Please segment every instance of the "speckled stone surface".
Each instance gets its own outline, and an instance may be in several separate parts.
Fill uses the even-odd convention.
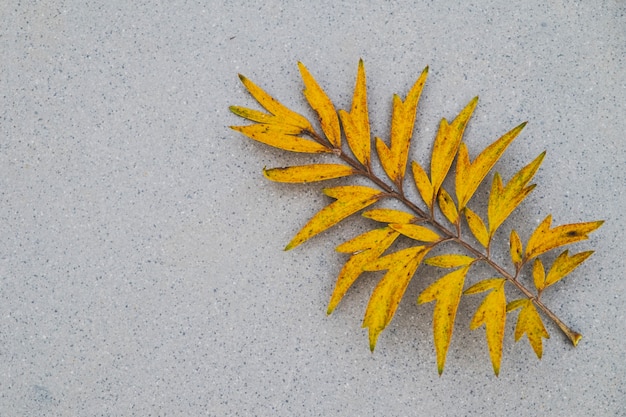
[[[622,1],[408,1],[227,1],[4,1],[0,6],[0,416],[374,416],[626,416],[626,272],[623,235],[626,228],[626,4]],[[548,154],[536,179],[538,187],[510,220],[524,237],[550,212],[558,224],[604,218],[605,225],[577,250],[595,249],[597,254],[545,296],[545,303],[586,337],[573,349],[551,322],[542,361],[538,361],[526,341],[513,342],[513,320],[508,324],[500,378],[493,377],[482,330],[471,332],[466,328],[476,303],[463,303],[443,377],[437,375],[430,323],[432,309],[413,302],[428,280],[412,282],[394,320],[380,338],[375,354],[370,353],[361,318],[375,278],[359,280],[330,318],[324,311],[343,258],[332,248],[362,230],[363,223],[350,221],[288,253],[281,250],[301,225],[327,202],[318,186],[278,185],[262,179],[261,167],[306,163],[307,156],[286,154],[251,142],[227,127],[241,122],[226,109],[232,104],[255,106],[236,78],[242,72],[286,104],[308,115],[296,62],[303,61],[340,108],[349,108],[358,58],[365,60],[369,82],[370,116],[376,136],[388,137],[391,94],[405,94],[424,66],[430,65],[429,79],[421,101],[412,158],[426,163],[439,117],[453,117],[474,94],[482,97],[465,136],[472,155],[522,120],[530,121],[497,168],[506,178],[545,149]]]

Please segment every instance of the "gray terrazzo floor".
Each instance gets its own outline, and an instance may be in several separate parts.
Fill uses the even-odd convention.
[[[24,1],[4,0],[0,4],[0,416],[594,416],[626,416],[626,267],[624,254],[626,158],[626,4],[622,1],[577,1],[319,1]],[[413,280],[397,314],[371,354],[361,320],[375,276],[358,281],[331,317],[324,315],[334,280],[345,258],[332,248],[363,230],[364,222],[350,221],[288,253],[281,250],[300,227],[329,200],[320,194],[323,185],[284,185],[264,180],[261,168],[307,163],[307,156],[284,153],[255,143],[227,128],[241,121],[227,110],[229,105],[255,106],[236,76],[241,72],[286,104],[309,116],[296,63],[302,60],[340,108],[349,108],[358,59],[365,59],[373,134],[387,138],[392,93],[405,94],[426,64],[431,72],[421,100],[411,157],[426,164],[439,117],[452,118],[476,94],[481,99],[465,136],[472,156],[504,132],[526,119],[530,122],[496,168],[507,178],[545,149],[548,153],[536,178],[537,188],[506,224],[526,236],[550,212],[556,224],[603,219],[606,225],[572,250],[597,250],[594,256],[546,295],[544,302],[585,337],[574,349],[551,322],[542,360],[538,361],[526,340],[513,343],[514,320],[508,323],[500,378],[493,377],[482,329],[471,333],[467,324],[480,299],[462,304],[444,375],[438,377],[431,333],[432,305],[416,306],[415,299],[429,280]]]

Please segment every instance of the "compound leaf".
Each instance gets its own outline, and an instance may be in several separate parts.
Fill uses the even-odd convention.
[[[465,208],[467,204],[487,174],[492,168],[510,144],[526,125],[526,121],[505,134],[485,149],[477,156],[473,162],[469,163],[469,156],[466,145],[462,144],[459,153],[459,157],[457,163],[457,169],[455,185],[459,210]]]
[[[273,181],[287,183],[303,183],[326,180],[348,176],[355,174],[354,169],[346,165],[336,164],[310,164],[310,165],[286,167],[279,168],[263,169],[263,173],[265,177]]]
[[[433,301],[436,301],[433,316],[433,326],[434,342],[437,355],[437,362],[439,375],[442,374],[448,349],[452,335],[457,309],[461,296],[465,278],[470,266],[468,265],[445,275],[426,288],[419,296],[417,302],[421,304]]]
[[[298,64],[305,87],[303,92],[307,100],[311,106],[318,114],[322,130],[334,148],[341,148],[341,134],[338,115],[332,102],[307,69],[300,61]]]
[[[434,267],[453,269],[427,287],[417,298],[418,304],[435,301],[432,326],[439,374],[443,372],[460,300],[463,295],[487,292],[469,324],[472,331],[483,325],[495,375],[499,374],[507,313],[520,308],[514,333],[517,342],[525,333],[536,355],[541,359],[543,338],[550,338],[537,309],[542,310],[567,336],[575,346],[583,336],[570,328],[544,305],[540,297],[546,288],[558,282],[584,262],[593,252],[588,251],[570,255],[567,249],[554,260],[548,272],[538,257],[546,252],[565,245],[587,239],[589,234],[602,225],[602,221],[568,224],[551,228],[551,214],[540,223],[524,246],[516,230],[512,230],[509,238],[510,256],[516,271],[509,273],[491,253],[492,240],[499,228],[536,186],[530,183],[545,157],[545,151],[520,170],[505,185],[499,173],[494,174],[488,201],[485,221],[467,206],[481,183],[526,124],[520,124],[489,145],[471,161],[467,145],[463,141],[464,131],[477,105],[478,97],[472,99],[451,123],[442,118],[434,139],[430,163],[430,176],[417,161],[410,165],[418,193],[428,209],[423,209],[405,192],[404,181],[418,104],[428,73],[427,66],[403,100],[397,95],[393,96],[389,145],[375,136],[375,145],[382,170],[391,181],[380,176],[378,167],[372,167],[370,129],[365,68],[360,59],[350,109],[337,112],[331,100],[304,65],[298,63],[304,86],[303,94],[318,117],[323,135],[316,132],[310,121],[286,107],[241,74],[240,81],[264,109],[259,110],[238,106],[229,107],[232,113],[254,123],[247,126],[230,126],[235,130],[261,143],[291,152],[332,154],[337,163],[323,163],[263,169],[264,176],[273,181],[289,183],[304,183],[358,175],[360,181],[372,185],[347,185],[323,190],[333,201],[314,215],[290,241],[285,250],[293,248],[350,216],[386,198],[391,198],[405,209],[378,208],[365,211],[363,216],[386,225],[363,233],[338,246],[337,251],[351,255],[339,273],[326,313],[331,314],[351,286],[366,271],[387,270],[372,292],[362,324],[368,328],[370,347],[373,351],[380,334],[391,321],[411,279],[422,262]],[[483,262],[502,278],[483,279],[462,293],[468,270],[476,262]],[[426,259],[428,252],[440,244],[457,245],[468,255],[446,253]],[[401,235],[424,243],[383,255]],[[443,187],[456,157],[455,182],[456,203]],[[525,266],[532,260],[532,278],[537,291],[535,295],[519,277]],[[507,281],[523,294],[524,298],[507,303],[504,289]],[[480,245],[469,241],[459,219],[464,214],[468,228]],[[435,203],[454,228],[450,229],[436,218]],[[347,145],[342,143],[342,127]]]
[[[363,321],[363,327],[369,329],[370,350],[374,350],[378,336],[390,322],[393,317],[411,279],[423,258],[429,252],[429,247],[423,246],[417,246],[398,251],[375,260],[364,267],[367,271],[388,270],[375,288],[369,301]]]
[[[470,324],[470,329],[473,331],[484,324],[486,329],[486,338],[495,375],[498,376],[501,362],[506,319],[506,300],[504,286],[506,279],[498,278],[494,278],[481,281],[466,290],[463,294],[473,294],[489,290],[492,290],[484,299],[482,303],[477,310]]]
[[[521,299],[510,302],[507,306],[507,313],[521,307],[522,309],[519,314],[515,330],[515,338],[516,342],[520,340],[523,335],[526,334],[530,344],[538,358],[541,359],[542,355],[542,337],[547,339],[550,337],[532,301],[528,299]]]
[[[548,251],[561,246],[588,239],[588,234],[600,227],[604,221],[599,221],[569,224],[558,226],[550,229],[552,216],[548,215],[540,225],[535,229],[528,242],[525,254],[525,259],[529,260]]]
[[[385,195],[381,191],[365,186],[341,186],[339,187],[324,189],[325,194],[337,200],[324,208],[315,215],[309,221],[297,234],[285,248],[285,250],[290,250],[349,216],[381,199]]]
[[[353,254],[346,263],[338,275],[337,281],[328,305],[327,314],[331,314],[351,286],[362,273],[364,266],[378,258],[395,240],[399,235],[399,233],[387,227],[383,228],[375,229],[360,235],[338,246],[336,250],[340,252],[349,253]]]
[[[347,142],[352,152],[359,162],[368,168],[370,166],[371,138],[367,102],[366,77],[363,60],[359,61],[355,87],[351,109],[349,113],[343,110],[339,112]]]

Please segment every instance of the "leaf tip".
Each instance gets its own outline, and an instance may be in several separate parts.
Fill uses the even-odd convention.
[[[305,72],[306,73],[308,73],[308,71],[305,65],[300,61],[298,61],[297,64],[299,70],[304,77]]]

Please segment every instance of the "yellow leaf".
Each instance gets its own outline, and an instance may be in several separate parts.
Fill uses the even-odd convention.
[[[432,257],[425,260],[424,263],[428,265],[444,268],[453,268],[470,265],[476,259],[469,256],[464,255],[452,254],[441,255]]]
[[[335,108],[332,102],[303,64],[299,61],[298,64],[305,87],[304,94],[311,107],[316,111],[319,117],[322,130],[331,144],[336,148],[341,148],[341,135],[339,121]]]
[[[506,319],[506,300],[504,288],[505,279],[495,278],[481,281],[464,292],[464,294],[472,294],[492,289],[492,290],[484,299],[482,303],[477,310],[470,324],[470,329],[474,330],[484,324],[486,329],[486,337],[490,355],[495,375],[498,376],[499,372],[502,355],[502,350]]]
[[[493,167],[505,150],[526,125],[526,121],[508,132],[481,152],[471,164],[469,161],[469,157],[466,146],[462,145],[457,163],[457,169],[455,185],[459,210],[465,208],[467,204],[487,174]]]
[[[390,224],[389,227],[412,239],[424,242],[436,242],[442,239],[438,234],[431,230],[423,226],[412,224]]]
[[[464,210],[467,222],[469,227],[471,231],[474,236],[483,247],[488,247],[490,239],[485,225],[481,218],[473,211],[466,207]]]
[[[254,139],[258,140],[250,134],[264,134],[278,136],[292,136],[300,140],[305,140],[298,136],[301,132],[300,128],[296,126],[283,124],[259,123],[245,126],[231,126],[232,129],[241,132]],[[306,140],[318,146],[319,144]]]
[[[399,235],[399,233],[389,228],[385,227],[367,232],[337,247],[336,250],[340,252],[353,253],[340,272],[328,306],[327,314],[331,314],[348,290],[360,275],[363,271],[364,266],[378,258],[394,241]]]
[[[433,189],[433,198],[436,198],[437,193],[447,174],[460,144],[460,139],[456,143],[451,136],[452,132],[449,122],[445,118],[441,118],[431,154],[431,182]]]
[[[371,145],[370,128],[367,103],[366,76],[363,62],[361,59],[359,63],[354,93],[350,113],[343,110],[339,112],[347,142],[352,152],[359,162],[368,168],[370,165],[370,149]]]
[[[255,140],[267,145],[293,152],[312,153],[324,153],[331,152],[332,150],[316,142],[304,139],[300,137],[296,136],[282,125],[260,124],[255,124],[246,126],[231,126],[231,128]]]
[[[552,218],[549,214],[540,225],[535,229],[528,242],[524,259],[528,260],[548,251],[561,246],[587,239],[589,234],[601,226],[603,221],[568,224],[550,228]]]
[[[521,307],[522,309],[518,317],[515,332],[515,340],[519,341],[524,334],[526,334],[530,344],[539,359],[542,357],[542,338],[549,338],[549,335],[543,324],[542,320],[531,300],[527,299],[520,299],[512,302],[507,305],[507,313]]]
[[[533,278],[536,289],[540,292],[546,287],[545,270],[543,265],[540,259],[535,259],[533,266]]]
[[[441,120],[439,129],[434,142],[431,158],[431,178],[434,194],[436,196],[441,185],[446,177],[459,148],[465,128],[478,102],[478,97],[474,97],[454,120],[450,125],[445,118]]]
[[[425,171],[417,162],[413,161],[412,164],[412,170],[415,184],[423,200],[426,204],[430,210],[432,210],[433,202],[433,198],[434,194],[433,187]]]
[[[436,301],[433,317],[433,326],[434,340],[437,356],[438,371],[441,376],[443,371],[448,348],[452,336],[456,313],[461,296],[465,278],[470,266],[466,266],[445,275],[425,289],[420,295],[417,300],[418,304]]]
[[[413,215],[403,211],[385,208],[381,208],[379,209],[374,209],[366,211],[362,214],[362,216],[379,222],[399,224],[400,223],[409,223],[413,222],[417,218]]]
[[[466,180],[469,178],[472,165],[469,156],[469,152],[465,143],[461,142],[458,152],[457,159],[455,182],[457,201],[459,205],[460,212],[467,203],[462,204],[462,201],[458,199],[465,192],[464,189],[465,185],[459,183]]]
[[[521,267],[522,259],[522,254],[523,252],[521,239],[515,230],[512,230],[510,236],[510,254],[512,261],[517,268]]]
[[[263,90],[243,75],[239,74],[239,77],[241,81],[250,93],[265,109],[276,117],[276,123],[296,126],[300,128],[300,132],[305,131],[313,132],[314,130],[309,121],[301,115],[292,111],[273,98]]]
[[[526,186],[535,174],[539,167],[545,155],[545,151],[529,164],[512,177],[505,187],[503,187],[501,178],[497,172],[494,177],[488,205],[489,235],[493,236],[496,230],[513,211],[526,197],[535,187],[535,185]]]
[[[353,175],[356,172],[350,167],[345,165],[335,164],[310,164],[312,165],[296,166],[280,168],[263,169],[264,176],[272,181],[288,183],[302,183],[326,180]]]
[[[374,350],[379,333],[389,324],[393,317],[410,281],[423,258],[428,252],[429,248],[424,246],[416,246],[396,252],[380,258],[366,265],[364,269],[370,271],[389,270],[376,286],[368,303],[363,322],[363,326],[369,329],[370,350]]]
[[[349,216],[381,199],[385,195],[381,191],[365,186],[342,186],[323,190],[325,194],[338,200],[323,208],[315,215],[309,221],[297,234],[285,248],[285,250],[290,250]]]
[[[375,140],[375,144],[378,156],[382,166],[384,170],[388,177],[394,181],[400,177],[400,172],[392,151],[380,138],[376,137]]]
[[[280,119],[275,116],[270,114],[264,113],[260,111],[239,106],[230,106],[229,110],[236,115],[246,119],[260,123],[269,124],[283,124]],[[302,133],[302,127],[294,126],[296,134]]]
[[[399,236],[399,233],[387,227],[374,229],[359,235],[337,246],[335,251],[342,253],[356,254],[369,249],[380,247],[382,242],[386,241],[389,236]]]
[[[413,133],[417,107],[428,73],[428,67],[426,67],[407,95],[406,100],[402,101],[399,96],[394,95],[393,100],[392,122],[390,140],[393,164],[397,167],[393,170],[397,176],[390,178],[396,182],[400,182],[404,178],[410,144]]]
[[[575,269],[591,255],[594,251],[587,251],[575,254],[570,257],[568,254],[568,250],[566,250],[556,258],[545,279],[546,287],[552,285],[560,280]]]
[[[440,188],[438,196],[438,201],[439,207],[444,215],[451,223],[456,225],[458,221],[458,212],[454,203],[450,195],[442,188]]]
[[[407,95],[404,102],[398,100],[398,106],[394,106],[392,117],[391,140],[391,145],[395,158],[398,162],[398,167],[402,178],[404,177],[410,144],[411,138],[413,134],[417,106],[428,74],[428,67],[426,67]]]

